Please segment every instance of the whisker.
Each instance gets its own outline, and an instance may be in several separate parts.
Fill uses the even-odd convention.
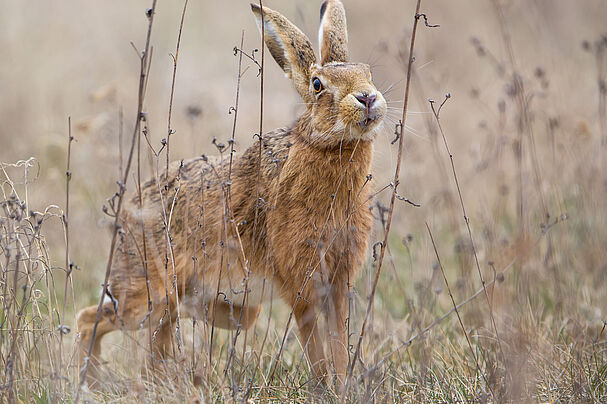
[[[385,95],[386,95],[390,93],[396,86],[403,82],[403,79],[401,79],[397,81],[388,86],[388,88],[384,91],[381,92]]]
[[[431,114],[431,112],[429,111],[407,111],[407,114],[416,115],[422,115]],[[402,108],[394,107],[387,107],[387,111],[391,112],[395,112],[402,113]]]
[[[316,143],[322,140],[323,141],[329,138],[334,130],[337,123],[334,123],[329,129],[320,135],[315,138],[311,143],[312,144]]]
[[[423,64],[419,67],[416,69],[420,70],[432,63],[435,61],[433,60],[429,60],[429,61]]]

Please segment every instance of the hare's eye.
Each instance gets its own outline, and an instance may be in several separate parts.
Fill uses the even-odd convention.
[[[319,78],[314,78],[312,83],[315,93],[318,94],[323,90],[323,87],[321,82]]]

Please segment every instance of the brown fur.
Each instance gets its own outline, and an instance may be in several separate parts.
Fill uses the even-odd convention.
[[[293,79],[303,98],[311,100],[306,111],[291,128],[277,130],[263,136],[260,159],[258,140],[234,161],[230,172],[229,158],[197,158],[172,164],[168,172],[168,197],[164,209],[170,216],[171,249],[167,249],[163,207],[158,184],[154,179],[142,185],[142,207],[136,194],[129,200],[121,220],[123,231],[115,253],[109,288],[114,301],[104,305],[91,360],[96,363],[100,354],[100,338],[113,329],[131,330],[151,326],[155,333],[153,353],[162,357],[168,354],[178,308],[190,306],[217,327],[230,328],[253,326],[261,308],[260,303],[273,292],[292,307],[307,353],[316,375],[321,379],[329,371],[343,380],[347,364],[346,297],[350,285],[365,260],[372,220],[368,205],[371,190],[365,183],[372,161],[372,141],[386,109],[384,99],[371,83],[368,65],[335,62],[322,66],[316,65],[308,39],[278,12],[264,8],[265,22],[277,35],[266,36],[271,54]],[[97,307],[91,306],[78,313],[79,343],[83,360],[89,345]],[[317,321],[320,313],[328,317],[330,362],[326,361]],[[377,94],[376,108],[370,111],[354,97],[361,94]],[[323,81],[324,90],[316,95],[310,81],[317,77]],[[152,304],[149,310],[146,282],[146,268]],[[288,43],[281,42],[287,34],[297,36]],[[165,172],[160,179],[161,186],[167,183]],[[245,283],[250,290],[244,294]]]
[[[319,29],[319,43],[321,55],[321,66],[335,61],[344,62],[348,61],[347,43],[348,43],[347,27],[345,11],[342,2],[335,0],[326,0],[321,7],[321,25]]]

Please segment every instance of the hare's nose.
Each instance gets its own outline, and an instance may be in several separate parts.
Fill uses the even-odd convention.
[[[368,109],[373,105],[376,99],[376,95],[374,94],[362,93],[362,94],[355,96],[358,101]]]

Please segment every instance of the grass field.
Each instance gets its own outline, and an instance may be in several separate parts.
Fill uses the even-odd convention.
[[[398,193],[421,207],[397,200],[370,319],[347,393],[347,402],[607,402],[607,19],[607,7],[602,0],[575,2],[564,0],[422,1],[428,24],[418,25]],[[145,13],[152,1],[108,1],[93,5],[73,0],[58,2],[0,0],[0,143],[0,302],[1,402],[75,402],[103,402],[341,402],[335,389],[315,387],[296,327],[286,328],[290,309],[278,300],[266,305],[255,328],[234,344],[234,332],[216,331],[210,347],[208,325],[185,318],[181,323],[182,340],[173,359],[166,362],[159,376],[141,371],[146,355],[146,332],[116,332],[104,340],[103,379],[98,389],[79,388],[75,318],[77,310],[98,302],[110,246],[112,218],[103,212],[123,172],[136,120],[140,59],[149,23]],[[243,51],[259,61],[260,37],[247,1],[189,1],[184,19],[176,73],[171,123],[167,124],[176,47],[184,2],[158,2],[151,33],[152,57],[144,103],[146,135],[152,148],[159,149],[171,126],[170,160],[218,153],[212,139],[226,144],[232,133],[238,66],[234,50],[244,33]],[[394,130],[401,117],[416,0],[346,0],[351,60],[371,64],[374,81],[390,103],[384,131],[376,140],[371,186],[379,193],[374,201],[375,222],[368,259],[353,289],[350,322],[352,354],[358,340],[378,266],[376,242],[383,240],[398,151]],[[282,72],[267,53],[264,68],[264,131],[290,125],[305,107]],[[235,138],[237,151],[250,146],[259,127],[260,80],[256,63],[244,58]],[[315,42],[320,1],[268,1],[263,4],[282,12]],[[157,160],[143,141],[139,166],[143,178],[154,175]],[[288,335],[279,360],[275,358],[286,330]],[[127,181],[127,193],[135,189],[135,174]],[[68,142],[68,116],[74,141]]]

